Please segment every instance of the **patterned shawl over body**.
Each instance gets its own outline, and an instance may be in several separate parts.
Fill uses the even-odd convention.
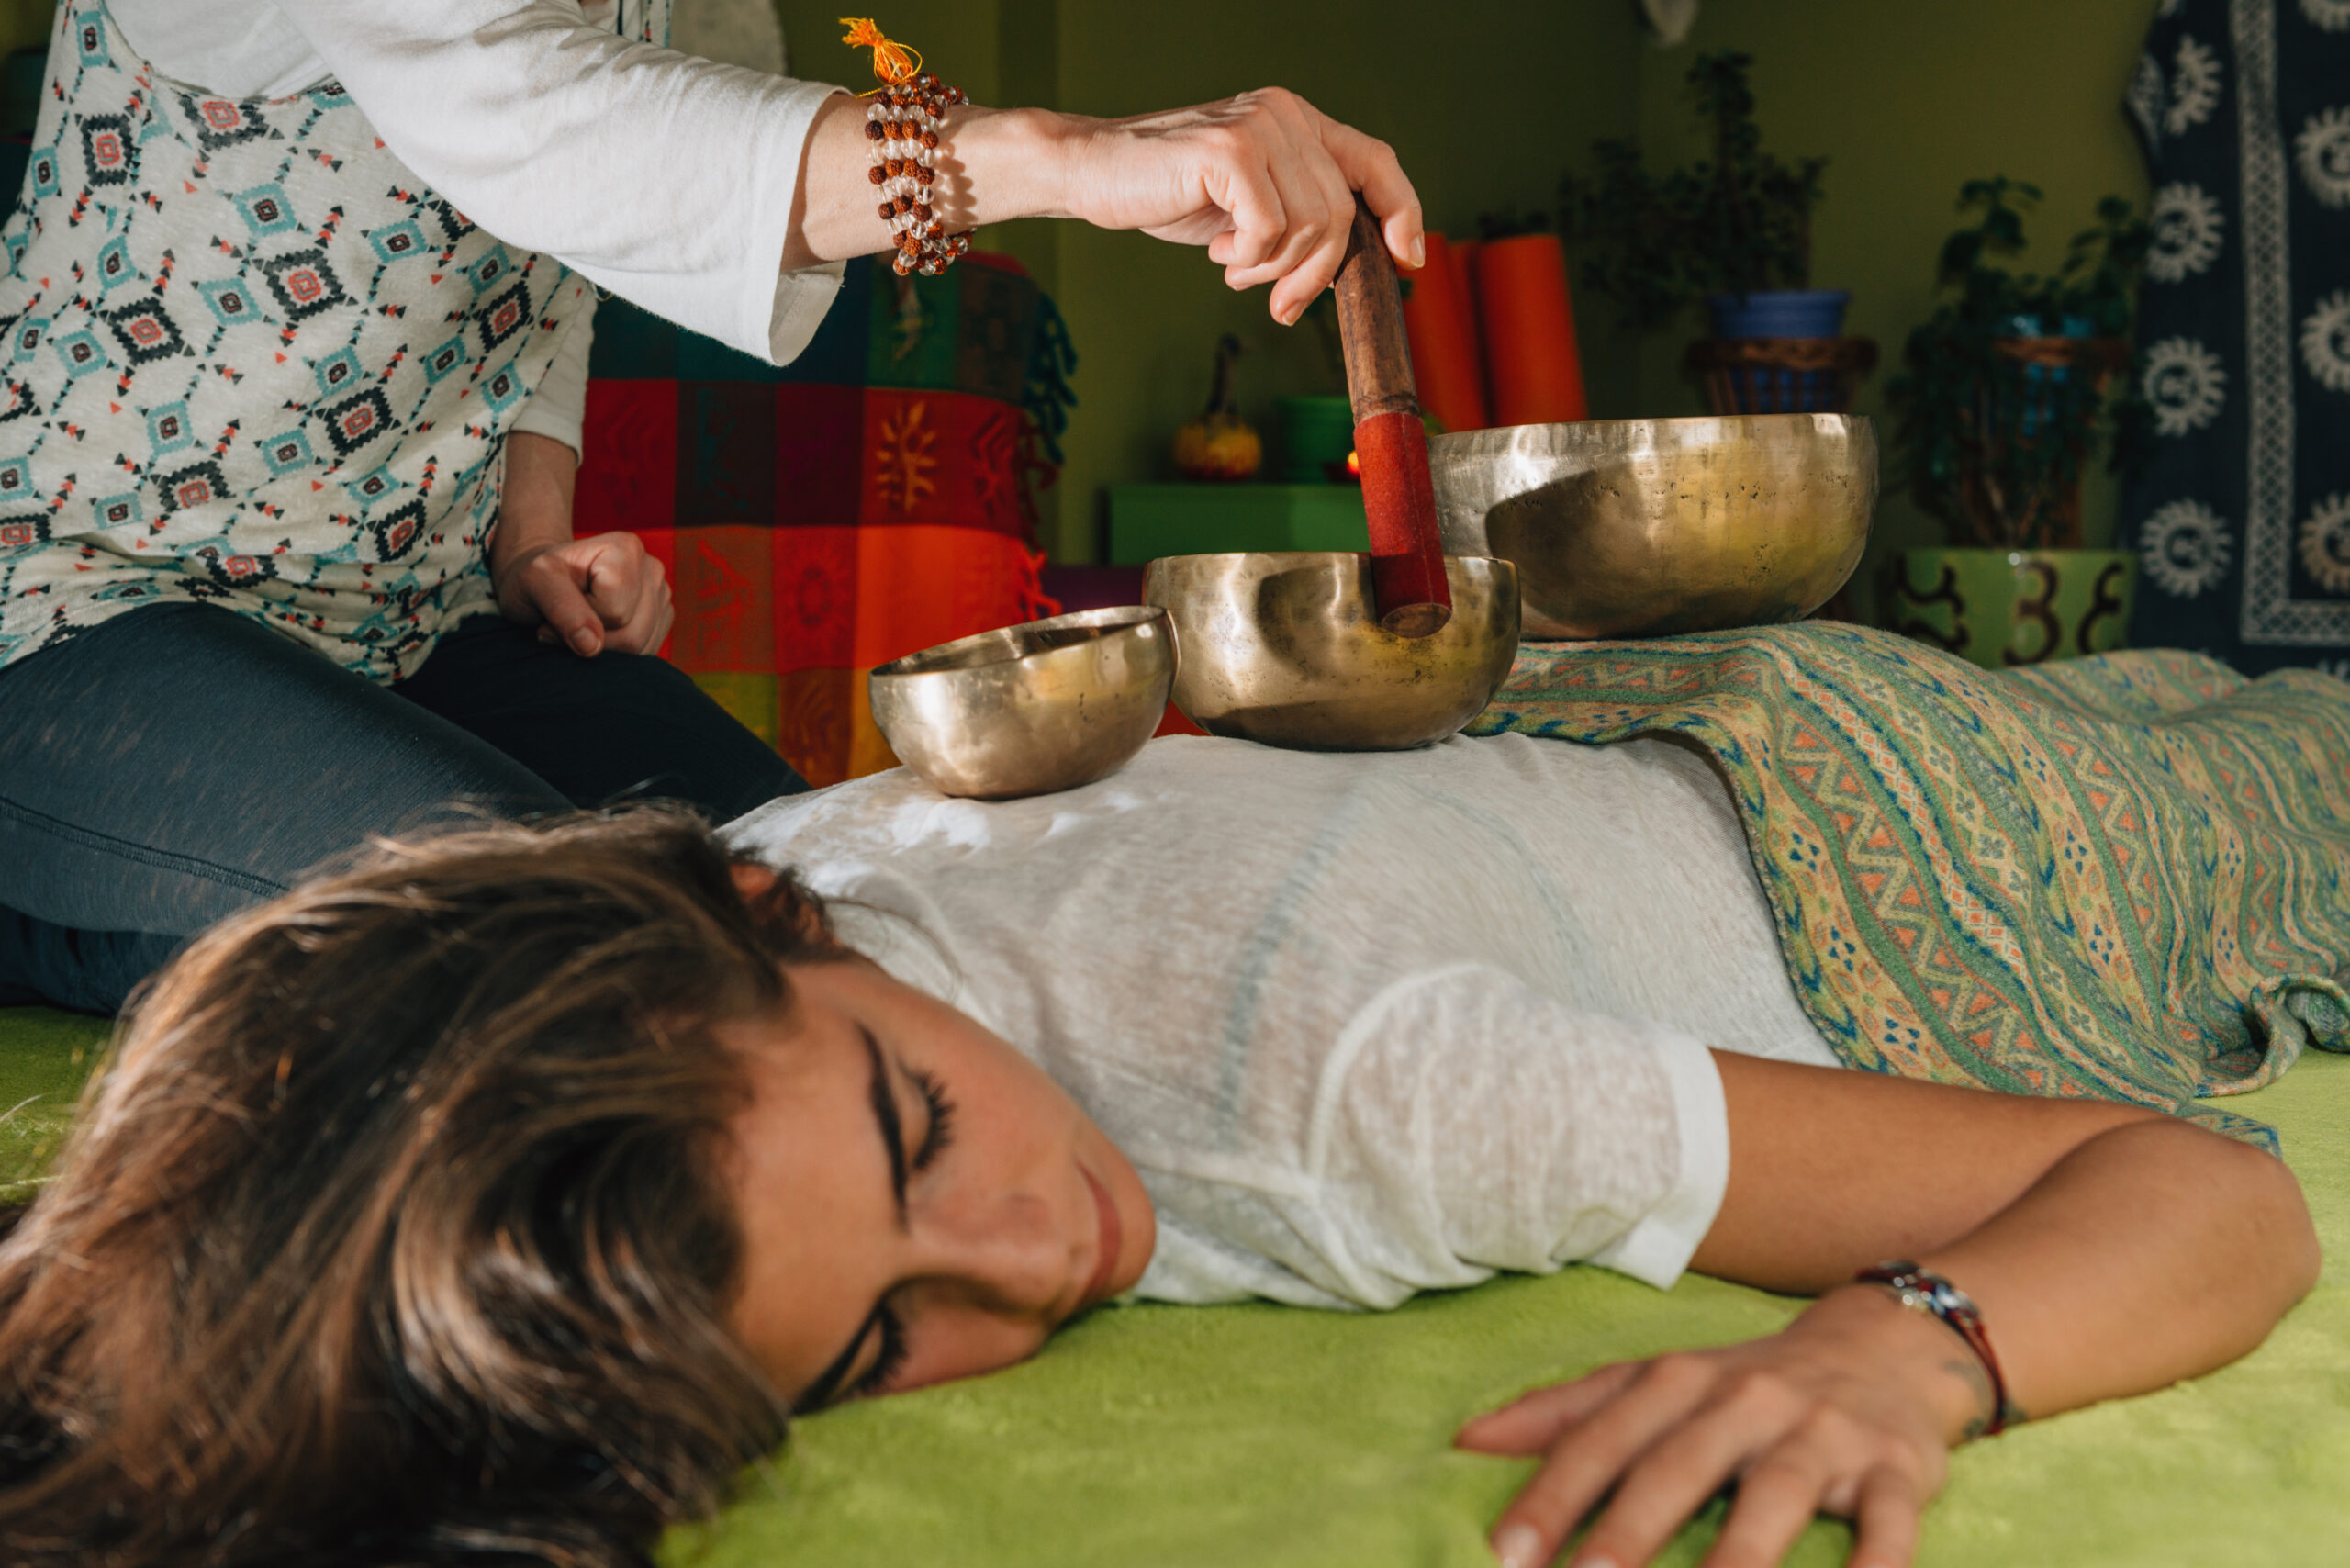
[[[2267,1128],[2188,1102],[2259,1088],[2287,1070],[2305,1045],[2350,1050],[2350,683],[2292,670],[2249,681],[2210,659],[2178,652],[2133,652],[1996,675],[1881,631],[1815,622],[1649,642],[1529,644],[1471,734],[1516,731],[1593,745],[1658,733],[1684,736],[1708,752],[1730,784],[1799,998],[1824,1036],[1851,1066],[2010,1092],[2108,1097],[2162,1106],[2273,1147]]]

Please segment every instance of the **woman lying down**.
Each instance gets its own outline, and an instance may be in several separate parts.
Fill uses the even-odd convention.
[[[1492,1530],[1500,1561],[1531,1568],[1592,1519],[1572,1563],[1642,1564],[1728,1481],[1738,1489],[1712,1562],[1774,1562],[1817,1511],[1856,1520],[1855,1563],[1907,1564],[1953,1443],[2210,1370],[2253,1349],[2315,1278],[2319,1255],[2296,1182],[2269,1155],[2136,1107],[2001,1096],[1841,1070],[1796,1002],[1727,796],[1702,761],[1656,740],[1595,750],[1511,736],[1379,756],[1300,755],[1218,740],[1162,740],[1102,785],[1007,805],[945,801],[901,771],[773,804],[714,838],[691,820],[650,811],[399,846],[215,929],[170,969],[130,1021],[55,1177],[0,1250],[6,1390],[0,1553],[14,1563],[642,1563],[660,1525],[710,1508],[794,1413],[987,1372],[1034,1355],[1072,1316],[1125,1297],[1365,1308],[1581,1260],[1668,1288],[1685,1269],[1818,1299],[1783,1333],[1601,1370],[1469,1422],[1462,1447],[1545,1459]]]

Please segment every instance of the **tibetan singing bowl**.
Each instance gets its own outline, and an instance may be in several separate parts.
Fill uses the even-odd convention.
[[[1785,414],[1532,425],[1435,436],[1428,444],[1442,544],[1448,554],[1498,556],[1517,566],[1527,637],[1583,639],[1662,635],[1802,619],[1829,599],[1857,567],[1869,533],[1877,487],[1877,441],[1869,419],[1836,414]]]
[[[1517,575],[1505,561],[1452,558],[1445,563],[1455,611],[1447,626],[1427,638],[1400,637],[1382,629],[1373,610],[1369,556],[1346,553],[1238,553],[1168,557],[1150,563],[1143,597],[1170,614],[1183,655],[1174,687],[1175,706],[1209,733],[1293,748],[1336,750],[1404,749],[1429,744],[1456,732],[1484,706],[1511,668],[1518,639]]]
[[[938,645],[877,667],[869,674],[868,693],[875,721],[898,758],[946,795],[993,800],[1046,793],[1096,781],[1125,765],[1151,735],[1163,717],[1178,662],[1169,618],[1160,610],[1137,606],[1093,610],[993,631]]]

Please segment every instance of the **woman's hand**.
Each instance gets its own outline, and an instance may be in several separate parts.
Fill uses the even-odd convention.
[[[1362,192],[1400,265],[1417,267],[1424,255],[1422,214],[1416,193],[1386,144],[1332,119],[1290,91],[1268,88],[1211,104],[1113,121],[1026,109],[961,108],[950,115],[934,204],[951,231],[1026,217],[1074,218],[1106,229],[1137,230],[1175,242],[1203,245],[1236,290],[1270,284],[1270,308],[1276,319],[1291,324],[1336,277],[1353,222],[1355,191]],[[820,110],[809,140],[783,263],[787,270],[889,249],[890,231],[878,217],[864,174],[868,159],[863,103],[839,96]]]
[[[576,458],[569,445],[532,432],[518,431],[508,435],[499,520],[488,555],[498,609],[511,622],[539,626],[542,642],[562,643],[583,658],[606,651],[650,654],[659,650],[674,619],[665,569],[632,532],[611,532],[574,540],[571,532]]]
[[[1733,1483],[1738,1494],[1705,1568],[1763,1568],[1778,1562],[1817,1512],[1846,1517],[1858,1526],[1852,1568],[1904,1568],[1912,1559],[1922,1508],[1942,1485],[1949,1445],[1986,1416],[1989,1386],[1965,1344],[1942,1325],[1903,1309],[1874,1287],[1851,1287],[1824,1297],[1781,1334],[1739,1345],[1609,1366],[1573,1382],[1539,1390],[1464,1427],[1459,1446],[1486,1453],[1543,1456],[1543,1464],[1500,1518],[1489,1538],[1501,1562],[1521,1568],[1548,1564],[1577,1524],[1614,1493],[1571,1561],[1574,1568],[1635,1568],[1649,1562],[1714,1495]]]
[[[1106,229],[1135,229],[1177,243],[1203,244],[1236,291],[1271,283],[1270,306],[1275,319],[1291,324],[1334,279],[1345,256],[1359,189],[1382,223],[1383,237],[1399,264],[1416,269],[1425,260],[1422,214],[1416,193],[1388,145],[1327,117],[1292,92],[1270,87],[1213,104],[1118,120],[1072,121],[1068,131],[1074,140],[1066,201],[1069,215]]]

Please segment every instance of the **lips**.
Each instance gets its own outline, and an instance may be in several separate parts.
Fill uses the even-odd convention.
[[[1080,1301],[1080,1309],[1094,1305],[1110,1296],[1123,1245],[1123,1224],[1108,1192],[1091,1171],[1080,1167],[1097,1210],[1098,1249],[1092,1274]]]

